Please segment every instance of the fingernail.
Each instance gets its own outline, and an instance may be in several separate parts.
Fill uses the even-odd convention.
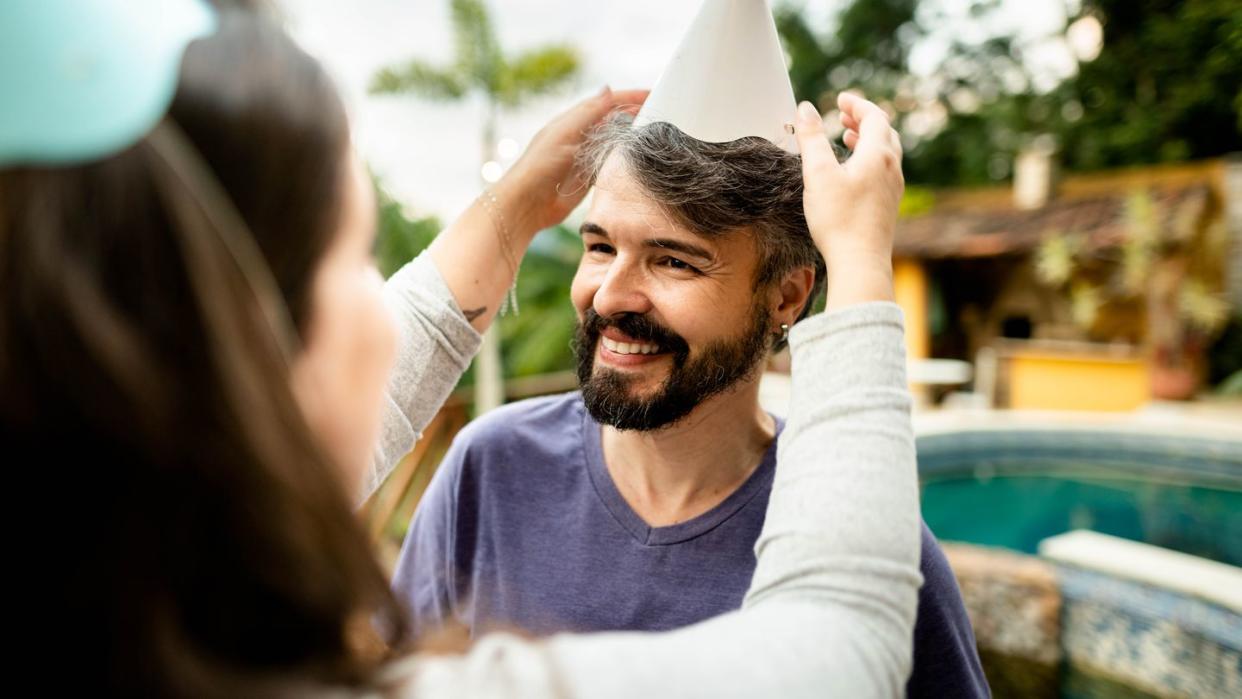
[[[800,120],[812,122],[820,118],[814,106],[808,101],[803,101],[798,108],[798,112]]]

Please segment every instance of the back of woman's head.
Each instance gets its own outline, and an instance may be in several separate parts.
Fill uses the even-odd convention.
[[[0,168],[0,426],[6,451],[28,455],[22,479],[32,482],[55,514],[40,519],[34,545],[57,555],[49,577],[29,592],[50,614],[42,620],[77,666],[69,680],[128,694],[238,695],[285,687],[288,678],[333,683],[363,683],[381,659],[386,642],[400,642],[406,633],[395,603],[352,515],[337,469],[309,431],[290,389],[289,360],[311,319],[313,274],[337,230],[348,160],[348,130],[342,105],[323,70],[275,27],[247,13],[226,13],[216,34],[191,44],[184,58],[177,95],[166,119],[136,145],[101,161],[70,167]],[[275,281],[280,303],[271,303],[258,276]]]

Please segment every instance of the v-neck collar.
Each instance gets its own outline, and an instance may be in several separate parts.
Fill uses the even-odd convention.
[[[744,483],[718,505],[707,512],[684,522],[664,527],[651,527],[635,512],[620,492],[607,468],[602,451],[601,426],[591,418],[579,396],[578,407],[581,413],[581,442],[584,446],[585,466],[596,492],[605,507],[622,527],[627,530],[639,544],[647,546],[661,546],[682,543],[702,535],[723,523],[739,511],[757,495],[771,488],[775,471],[777,439],[775,439],[766,451],[760,464]],[[775,417],[777,437],[783,427],[783,421]]]

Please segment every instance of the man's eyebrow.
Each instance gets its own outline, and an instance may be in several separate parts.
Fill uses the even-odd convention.
[[[607,238],[608,234],[606,230],[597,224],[588,221],[583,223],[580,227],[579,232],[580,235],[593,234]]]
[[[710,261],[715,259],[713,254],[705,248],[684,241],[671,239],[650,239],[643,242],[643,246],[670,250],[699,258],[706,261]]]
[[[664,238],[646,239],[643,243],[644,247],[669,250],[698,258],[707,261],[715,260],[714,255],[706,248],[680,240]],[[581,225],[579,231],[580,235],[592,234],[607,238],[609,237],[607,232],[602,226],[588,221]]]

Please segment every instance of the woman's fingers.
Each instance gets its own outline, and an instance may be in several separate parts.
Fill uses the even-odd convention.
[[[859,137],[860,121],[853,113],[842,111],[840,115],[840,121],[845,130],[844,139],[848,148],[853,149],[856,145]],[[895,130],[890,128],[891,146],[900,154],[903,150],[899,135]],[[861,107],[860,102],[865,102],[865,100],[858,99],[856,95],[850,94],[845,100],[857,107]]]
[[[847,115],[852,123],[856,124],[855,132],[859,135],[851,149],[856,152],[851,162],[878,167],[890,167],[900,164],[901,154],[900,140],[891,126],[887,115],[879,106],[855,94],[843,92],[838,97],[838,103],[843,115],[843,124]]]
[[[614,91],[606,86],[600,93],[579,103],[563,116],[572,135],[583,136],[582,132],[598,123],[617,109],[635,114],[645,101],[650,91],[645,89],[635,89]]]
[[[639,110],[649,94],[651,90],[643,89],[634,89],[614,91],[606,86],[599,94],[583,103],[588,109],[590,114],[590,123],[593,124],[618,109],[628,112],[635,113]]]
[[[632,89],[630,90],[613,91],[612,96],[612,100],[614,109],[620,109],[627,112],[636,114],[650,94],[650,90],[646,89]]]
[[[813,105],[809,102],[803,102],[799,105],[795,127],[795,133],[799,146],[802,159],[804,178],[808,183],[816,181],[825,173],[838,171],[840,166],[825,134],[822,119]]]
[[[872,148],[891,147],[891,127],[887,114],[874,103],[851,95],[846,95],[852,98],[849,102],[853,108],[849,112],[858,122],[857,130],[860,136],[860,142]]]
[[[610,88],[605,86],[599,93],[576,104],[548,123],[545,129],[551,129],[572,135],[580,132],[598,121],[611,110],[613,94]]]
[[[513,192],[513,204],[527,210],[525,217],[539,228],[559,223],[585,197],[587,186],[576,164],[576,156],[592,129],[617,110],[638,111],[650,92],[644,88],[614,91],[606,86],[598,93],[577,103],[547,123],[532,140],[523,155],[506,174],[504,180],[505,188]]]

